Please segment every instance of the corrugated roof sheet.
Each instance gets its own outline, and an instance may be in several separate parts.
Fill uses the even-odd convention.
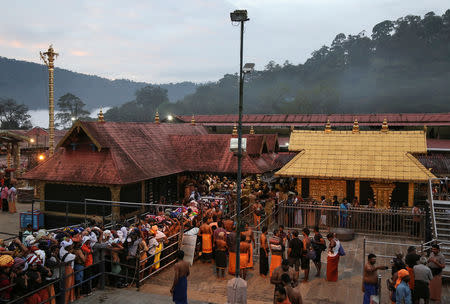
[[[434,176],[410,153],[427,153],[425,131],[390,131],[386,133],[378,131],[361,131],[357,134],[350,131],[333,131],[329,134],[322,131],[313,131],[299,130],[291,132],[289,150],[299,152],[295,158],[277,172],[276,175],[321,178],[403,181],[423,182]]]
[[[292,125],[297,126],[324,126],[328,118],[332,125],[351,126],[356,117],[362,126],[370,126],[381,125],[382,121],[386,118],[389,124],[393,126],[421,126],[425,125],[432,126],[450,126],[450,113],[380,113],[378,114],[286,114],[244,114],[242,122],[247,126],[279,125],[288,126]],[[225,114],[227,115],[195,115],[196,123],[211,125],[229,125],[235,123],[238,119],[238,115]],[[178,119],[187,123],[191,121],[191,116],[177,116]]]
[[[429,169],[435,174],[441,175],[444,176],[448,176],[450,173],[450,158],[448,155],[444,154],[436,154],[434,153],[430,155],[418,155],[417,157],[421,164],[425,167]]]
[[[427,139],[427,146],[429,149],[433,149],[437,150],[442,149],[446,150],[450,150],[450,140],[434,139]]]

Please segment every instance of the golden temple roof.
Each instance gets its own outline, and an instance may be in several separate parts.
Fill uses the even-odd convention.
[[[411,153],[427,153],[426,136],[424,131],[360,131],[355,133],[351,131],[335,131],[331,132],[300,130],[291,132],[289,151],[299,151],[298,155],[275,174],[282,176],[308,177],[312,178],[355,179],[362,180],[424,182],[435,176],[421,164]]]

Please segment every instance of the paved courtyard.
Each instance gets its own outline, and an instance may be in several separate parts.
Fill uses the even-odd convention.
[[[16,203],[16,205],[17,213],[12,214],[8,212],[1,212],[0,210],[0,238],[3,239],[8,238],[8,235],[1,233],[7,233],[16,234],[19,232],[20,228],[20,219],[19,215],[21,211],[22,212],[31,211],[31,203],[27,204],[28,203]]]
[[[361,282],[363,251],[363,236],[358,236],[354,241],[342,243],[346,251],[346,256],[341,258],[339,269],[339,281],[335,283],[326,282],[324,278],[326,268],[322,269],[322,278],[315,278],[316,270],[311,264],[310,282],[298,285],[306,304],[321,303],[336,303],[345,304],[362,303],[363,294],[361,290]],[[226,288],[227,280],[217,279],[213,274],[213,265],[196,261],[193,266],[188,281],[188,299],[212,303],[226,303]],[[259,267],[256,263],[255,270],[249,272],[247,297],[249,304],[272,303],[274,287],[270,283],[268,278],[259,277]],[[170,269],[158,274],[152,278],[142,287],[141,291],[155,294],[168,296],[173,277],[173,271]],[[394,245],[366,244],[367,252],[373,252],[379,255],[390,255],[400,249],[406,252],[406,247]],[[389,303],[385,281],[390,275],[390,270],[378,272],[383,276],[382,285],[382,303]],[[366,238],[373,241],[408,242],[414,245],[416,242],[378,236]],[[450,303],[450,284],[444,286],[442,303]],[[389,265],[390,258],[378,258],[378,265]],[[324,253],[321,260],[326,261],[326,257]],[[228,274],[227,279],[233,278]]]

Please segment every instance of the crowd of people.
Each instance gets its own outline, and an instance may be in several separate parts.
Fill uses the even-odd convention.
[[[171,255],[178,246],[170,246],[179,241],[179,232],[196,233],[202,229],[202,218],[213,219],[222,216],[226,200],[222,198],[204,200],[199,198],[173,208],[154,207],[155,212],[137,218],[131,223],[126,221],[112,228],[105,227],[100,223],[92,223],[87,226],[66,227],[49,232],[45,230],[33,231],[31,225],[23,232],[23,236],[6,241],[0,240],[0,303],[15,300],[19,303],[55,303],[56,296],[64,297],[66,304],[80,297],[87,296],[99,285],[99,270],[104,260],[107,283],[113,286],[122,287],[142,280],[150,274],[172,261]]]
[[[4,179],[0,179],[0,210],[3,212],[16,213],[17,211],[16,206],[17,194],[17,190],[14,185],[13,183],[7,183]]]
[[[425,253],[418,254],[416,249],[413,245],[408,248],[405,258],[402,252],[397,253],[395,258],[391,261],[392,275],[387,284],[389,290],[392,303],[417,304],[422,300],[428,304],[430,299],[441,304],[442,282],[442,271],[445,266],[445,258],[440,251],[439,245],[433,244],[428,258]],[[363,282],[364,304],[369,304],[371,300],[371,296],[377,294],[379,286],[377,270],[385,270],[389,268],[388,266],[376,266],[376,254],[369,254],[364,269]]]

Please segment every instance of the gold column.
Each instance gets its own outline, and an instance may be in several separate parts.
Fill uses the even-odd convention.
[[[7,145],[7,168],[10,169],[11,167],[11,145],[9,142]]]
[[[414,183],[412,182],[410,182],[408,186],[409,186],[408,189],[408,205],[409,207],[413,207],[414,201]]]
[[[297,188],[298,196],[301,197],[302,197],[302,180],[301,178],[297,178]]]
[[[15,143],[14,146],[14,161],[16,170],[14,176],[14,177],[18,177],[20,173],[20,147],[18,143]]]
[[[361,181],[357,180],[355,182],[355,191],[354,196],[357,197],[358,197],[358,202],[360,199],[360,182]]]
[[[49,156],[51,157],[54,153],[54,61],[59,54],[54,52],[52,45],[50,45],[48,51],[44,53],[40,53],[41,57],[47,66],[49,74]]]
[[[116,202],[120,202],[120,191],[121,187],[119,186],[110,186],[111,196],[111,201]],[[113,221],[119,221],[120,219],[120,205],[118,204],[112,203],[112,217]]]

